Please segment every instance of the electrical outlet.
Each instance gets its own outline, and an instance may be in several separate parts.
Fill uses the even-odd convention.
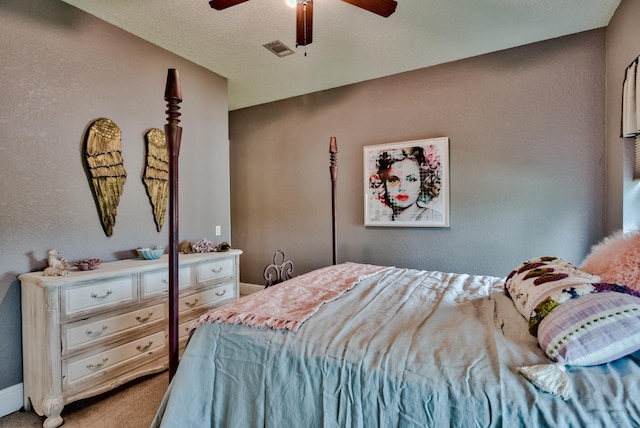
[[[215,228],[215,234],[216,236],[220,236],[221,234],[221,226],[217,225]]]

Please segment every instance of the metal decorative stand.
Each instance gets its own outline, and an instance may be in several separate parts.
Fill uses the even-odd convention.
[[[286,259],[284,252],[277,250],[274,255],[273,259],[273,263],[265,267],[263,274],[263,277],[266,282],[265,288],[282,282],[292,278],[292,273],[294,269],[294,266],[292,261]]]

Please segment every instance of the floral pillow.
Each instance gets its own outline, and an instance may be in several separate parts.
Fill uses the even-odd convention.
[[[530,331],[532,321],[536,324],[535,320],[539,320],[541,314],[548,312],[556,306],[552,302],[562,303],[576,295],[591,293],[593,283],[600,283],[600,277],[581,271],[571,263],[556,257],[544,256],[523,263],[508,275],[504,287],[506,295],[510,296],[519,312],[530,322]],[[564,290],[572,290],[566,294]]]

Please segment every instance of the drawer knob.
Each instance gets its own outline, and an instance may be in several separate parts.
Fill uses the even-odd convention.
[[[103,358],[101,363],[94,364],[90,364],[86,365],[86,368],[90,370],[97,370],[101,369],[108,360],[108,357],[104,357],[106,358]]]
[[[138,345],[137,344],[136,349],[140,352],[144,352],[146,351],[152,346],[153,342],[154,341],[149,341],[149,342],[146,346]]]
[[[214,273],[218,273],[222,271],[223,269],[223,267],[219,266],[221,267],[215,267],[210,270]]]
[[[135,318],[137,321],[142,323],[148,321],[151,317],[153,314],[153,312],[149,312],[147,316],[146,317],[136,316]]]
[[[216,296],[222,296],[227,293],[225,292],[228,290],[224,289],[221,291],[217,291],[215,292]]]
[[[87,330],[86,329],[85,334],[92,337],[96,337],[102,335],[108,328],[108,326],[106,325],[102,325],[101,330],[97,331]]]
[[[191,302],[185,301],[185,305],[189,306],[187,307],[192,307],[196,306],[199,300],[197,297],[193,302]]]
[[[104,299],[111,295],[114,292],[111,290],[107,290],[105,294],[99,295],[97,293],[93,292],[91,294],[91,298],[95,299],[100,300]]]

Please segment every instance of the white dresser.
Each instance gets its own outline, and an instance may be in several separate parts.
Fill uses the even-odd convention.
[[[96,270],[86,271],[71,270],[69,275],[51,277],[39,272],[20,275],[22,300],[23,375],[25,409],[29,410],[32,406],[39,415],[46,415],[45,427],[56,427],[62,424],[61,412],[65,404],[110,390],[138,377],[166,369],[168,365],[168,255],[156,260],[134,259],[103,263]],[[211,308],[236,299],[239,295],[239,262],[240,250],[230,250],[226,252],[179,255],[179,287],[180,291],[179,320],[180,348],[184,347],[188,337],[188,328],[195,319]]]

